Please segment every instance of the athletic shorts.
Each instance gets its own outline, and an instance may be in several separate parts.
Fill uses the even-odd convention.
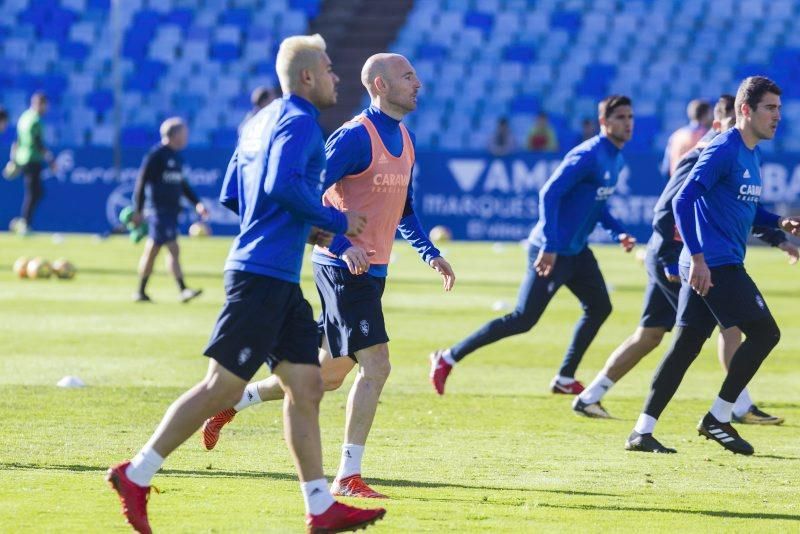
[[[354,275],[344,268],[313,263],[313,268],[315,281],[322,304],[322,311],[319,321],[319,333],[327,338],[333,357],[348,356],[355,360],[355,352],[378,344],[387,343],[389,339],[386,330],[381,301],[385,286],[385,278],[372,276],[368,274]]]
[[[705,331],[709,337],[718,323],[724,329],[761,319],[772,315],[764,299],[753,281],[747,273],[743,265],[727,265],[710,268],[713,286],[705,297],[699,296],[688,284],[689,267],[680,266],[682,282],[679,298],[677,325],[682,327],[689,326]]]
[[[672,329],[675,323],[679,294],[681,286],[679,282],[674,283],[668,281],[664,272],[664,267],[656,258],[656,254],[648,248],[645,263],[648,279],[646,287],[643,308],[640,323],[640,327],[663,327],[668,331]]]
[[[153,240],[155,244],[160,245],[176,240],[178,236],[178,227],[177,214],[152,214],[147,217],[148,227],[148,237]]]
[[[310,304],[304,298],[299,284],[285,281],[271,277],[233,270],[229,270],[224,273],[226,300],[204,354],[244,380],[249,381],[264,362],[273,370],[282,361],[299,364],[319,365],[318,356],[318,336],[317,327]]]

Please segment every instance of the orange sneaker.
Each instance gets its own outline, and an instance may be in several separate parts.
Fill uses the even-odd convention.
[[[206,420],[202,427],[201,439],[204,446],[207,450],[212,450],[216,445],[219,439],[221,430],[223,426],[233,420],[237,412],[233,408],[229,408]]]
[[[331,494],[335,496],[342,496],[349,497],[387,499],[388,497],[370,488],[363,480],[360,474],[356,474],[340,480],[335,478],[331,487]]]
[[[365,529],[370,525],[383,518],[386,512],[384,508],[372,509],[361,509],[338,502],[334,502],[326,511],[318,515],[306,514],[306,520],[307,532],[310,534],[324,534],[359,530],[363,528]]]
[[[136,484],[127,478],[126,471],[131,462],[127,461],[109,468],[105,477],[110,486],[117,492],[122,506],[122,512],[133,529],[142,534],[152,534],[147,515],[147,507],[151,486],[143,487]]]

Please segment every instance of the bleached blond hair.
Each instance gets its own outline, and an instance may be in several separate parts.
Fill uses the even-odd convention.
[[[160,136],[164,140],[168,140],[174,135],[182,128],[186,127],[186,125],[182,118],[178,117],[170,117],[163,121],[159,129]]]
[[[313,69],[326,49],[326,43],[322,36],[318,34],[307,36],[292,36],[282,40],[276,59],[276,70],[283,94],[294,92],[299,86],[301,71],[305,69]]]

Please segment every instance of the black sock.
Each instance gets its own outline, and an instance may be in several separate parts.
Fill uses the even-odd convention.
[[[176,278],[176,281],[180,291],[182,291],[186,289],[186,286],[184,282],[183,278]]]
[[[140,278],[139,293],[140,295],[144,295],[145,293],[146,286],[148,282],[149,278],[149,276],[144,276]]]

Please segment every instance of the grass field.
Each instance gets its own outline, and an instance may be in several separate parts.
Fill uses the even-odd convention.
[[[438,277],[404,243],[398,243],[384,301],[394,365],[365,454],[365,474],[377,490],[389,494],[388,515],[373,532],[628,532],[800,532],[800,387],[800,323],[797,319],[798,267],[789,267],[776,250],[752,249],[748,263],[782,329],[784,338],[759,372],[750,390],[763,408],[788,418],[783,427],[744,427],[742,433],[756,447],[756,457],[737,457],[698,437],[693,427],[714,398],[722,377],[711,342],[700,356],[657,428],[662,441],[679,449],[678,455],[662,456],[625,453],[622,443],[633,425],[662,349],[650,356],[609,394],[605,403],[617,421],[584,420],[572,415],[567,397],[550,395],[547,389],[580,311],[572,295],[562,290],[533,332],[497,343],[469,357],[451,376],[446,397],[437,398],[427,380],[427,354],[434,348],[450,344],[497,314],[491,307],[499,300],[512,304],[523,269],[523,251],[515,245],[448,244],[445,250],[459,277],[453,294],[443,294]],[[229,243],[228,239],[182,240],[188,284],[205,288],[204,296],[189,305],[178,304],[174,284],[161,267],[150,283],[155,306],[130,303],[136,280],[134,269],[140,249],[121,237],[104,240],[69,235],[58,245],[47,234],[26,239],[0,235],[0,532],[125,532],[116,497],[102,481],[108,464],[130,457],[147,439],[170,402],[204,374],[207,361],[200,355],[222,302],[221,269]],[[153,482],[163,492],[150,498],[151,524],[160,532],[303,532],[303,510],[298,485],[281,434],[279,403],[249,409],[225,430],[216,451],[205,452],[196,437],[176,452]],[[595,248],[612,291],[614,311],[584,360],[577,377],[589,381],[615,346],[631,332],[638,319],[645,273],[635,259],[615,248]],[[17,281],[10,265],[20,255],[67,256],[80,268],[74,281]],[[341,390],[327,394],[321,407],[326,472],[331,478],[337,466],[349,380]],[[64,375],[79,375],[89,387],[63,390],[54,385]],[[302,286],[317,311],[317,297],[306,266]]]

